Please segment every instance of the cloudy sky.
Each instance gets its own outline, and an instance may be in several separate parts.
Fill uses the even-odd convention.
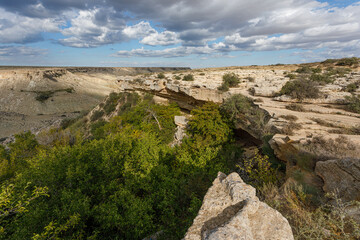
[[[296,63],[344,57],[360,56],[360,1],[341,0],[185,0],[0,0],[0,65],[41,65],[64,66],[178,66],[203,67],[287,63]]]

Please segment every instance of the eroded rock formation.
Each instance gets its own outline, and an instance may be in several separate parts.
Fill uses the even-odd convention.
[[[336,160],[332,160],[317,162],[315,169],[316,174],[317,174],[323,179],[324,183],[323,190],[326,192],[333,192],[337,193],[342,200],[347,201],[355,200],[360,201],[360,159],[338,159]]]
[[[223,173],[219,173],[217,178],[214,180],[213,185],[208,191],[204,198],[202,206],[192,225],[188,230],[184,239],[187,240],[216,240],[220,239],[225,240],[235,239],[254,240],[260,239],[267,240],[289,240],[294,239],[291,228],[287,220],[278,212],[259,200],[256,196],[256,190],[252,186],[245,184],[237,173],[233,173],[227,176]]]

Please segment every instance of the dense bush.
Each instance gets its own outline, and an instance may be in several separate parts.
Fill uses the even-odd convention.
[[[221,107],[221,111],[232,121],[236,128],[240,128],[245,130],[254,136],[260,139],[265,135],[268,130],[267,128],[267,124],[270,118],[270,114],[266,111],[262,109],[251,100],[251,99],[240,94],[237,94],[225,100]]]
[[[204,195],[219,171],[227,172],[235,167],[234,163],[240,157],[241,149],[233,140],[231,125],[225,116],[221,114],[218,105],[210,103],[192,111],[186,138],[182,145],[173,148],[169,147],[167,130],[171,130],[171,137],[175,127],[174,116],[179,114],[179,108],[175,105],[164,106],[153,104],[150,99],[145,99],[128,108],[109,123],[99,121],[91,126],[96,140],[88,140],[72,146],[65,145],[39,150],[39,145],[30,133],[17,137],[16,141],[10,148],[10,153],[1,148],[1,159],[23,159],[17,175],[5,176],[6,180],[12,182],[16,191],[12,191],[11,201],[15,204],[24,195],[24,201],[31,200],[26,206],[26,211],[17,212],[11,216],[0,215],[3,228],[0,233],[0,239],[46,239],[50,237],[57,239],[141,239],[160,231],[165,239],[181,239],[197,213]],[[34,191],[40,192],[32,199]],[[9,187],[5,181],[3,190]]]
[[[234,73],[227,73],[222,76],[223,81],[222,84],[218,89],[218,90],[223,91],[228,91],[230,87],[237,87],[240,81],[239,77]]]
[[[308,66],[305,66],[301,67],[294,71],[298,73],[303,73],[308,74],[313,73],[312,68],[311,68]]]
[[[183,76],[183,81],[194,81],[194,76],[192,74],[188,74]]]
[[[100,110],[97,110],[93,112],[90,118],[92,122],[99,120],[100,118],[104,116],[104,111]]]
[[[315,73],[311,75],[309,79],[312,81],[317,82],[321,84],[326,84],[333,83],[334,81],[334,79],[328,75],[326,74],[317,74]]]
[[[359,84],[358,82],[356,83],[351,83],[346,86],[344,90],[348,92],[354,92],[359,88]]]
[[[297,75],[295,74],[289,73],[284,76],[290,78],[290,80],[296,79],[297,77]]]
[[[165,77],[164,73],[158,73],[157,76],[157,78],[162,79],[166,78]]]
[[[348,105],[346,107],[347,110],[352,112],[359,113],[360,113],[360,98],[358,96],[354,95],[350,96],[352,97],[346,97],[347,102],[348,100]]]
[[[249,183],[255,187],[258,188],[262,187],[264,184],[273,183],[277,183],[277,169],[271,167],[271,163],[269,161],[269,157],[266,155],[262,155],[256,150],[253,158],[245,159],[239,163],[238,167],[243,180]]]
[[[343,58],[338,60],[336,64],[338,66],[351,66],[355,65],[359,63],[359,59],[355,57],[351,57],[353,58]]]
[[[305,98],[318,98],[320,95],[320,93],[316,82],[302,79],[297,79],[292,81],[288,81],[282,88],[280,92],[280,95],[287,95],[295,99],[302,100]]]

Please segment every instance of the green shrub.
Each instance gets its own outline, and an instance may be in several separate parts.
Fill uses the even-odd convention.
[[[352,97],[346,97],[347,102],[348,100],[348,105],[346,107],[347,110],[352,112],[359,113],[360,113],[360,98],[358,96],[354,95],[350,96]]]
[[[315,68],[312,68],[312,72],[315,73],[321,73],[322,71],[323,70],[319,67]]]
[[[228,91],[229,90],[229,86],[223,83],[223,84],[218,87],[218,90],[224,92]]]
[[[335,82],[333,81],[335,80],[328,75],[326,74],[317,74],[315,73],[311,75],[309,79],[312,81],[317,82],[321,84],[327,84]]]
[[[188,123],[188,134],[192,136],[197,140],[198,144],[202,144],[206,145],[210,143],[214,144],[218,144],[222,142],[226,142],[231,135],[231,130],[223,116],[221,115],[219,107],[217,104],[210,102],[203,105],[202,107],[193,109],[191,113],[192,117]]]
[[[194,81],[194,76],[192,74],[188,74],[183,76],[183,81]]]
[[[355,65],[359,63],[359,59],[355,57],[351,57],[353,58],[343,58],[338,60],[336,64],[338,66],[351,66]]]
[[[239,77],[234,73],[227,73],[225,74],[224,74],[222,78],[223,78],[223,82],[229,86],[230,87],[237,87],[240,81]]]
[[[266,124],[270,119],[270,114],[266,111],[262,109],[251,100],[251,99],[240,94],[236,94],[225,100],[221,106],[221,110],[224,115],[228,116],[233,123],[236,128],[240,128],[245,130],[257,138],[261,139],[267,130]]]
[[[98,139],[104,138],[105,137],[105,133],[104,126],[108,123],[105,121],[98,121],[90,125],[90,131],[93,137],[93,138]]]
[[[339,77],[343,77],[350,72],[351,72],[351,69],[347,68],[328,68],[326,74],[330,76],[334,76],[334,75]]]
[[[337,59],[327,59],[324,61],[320,63],[327,64],[333,64],[337,62]]]
[[[157,78],[162,79],[166,78],[165,77],[164,73],[158,73],[157,76]]]
[[[284,76],[290,78],[290,80],[296,79],[297,77],[297,75],[295,74],[289,73]]]
[[[104,111],[100,110],[96,110],[98,111],[94,111],[91,116],[90,120],[93,122],[98,120],[99,119],[103,116],[104,116]]]
[[[297,79],[292,81],[288,81],[282,88],[280,92],[280,95],[287,95],[295,99],[302,100],[305,98],[318,98],[320,97],[320,93],[318,88],[316,82],[302,79]]]
[[[55,91],[45,91],[41,92],[37,92],[37,94],[35,98],[37,101],[44,102],[48,99],[53,96],[54,92]]]
[[[106,114],[107,115],[108,115],[113,112],[114,112],[118,103],[118,100],[122,97],[124,93],[118,93],[112,92],[108,97],[103,108]]]
[[[277,183],[277,169],[272,168],[267,155],[262,155],[257,151],[255,151],[255,156],[249,159],[242,160],[238,166],[241,176],[245,182],[249,183],[258,189],[265,184],[272,183]]]
[[[175,75],[174,78],[176,80],[181,80],[181,77],[177,75]]]
[[[161,230],[162,239],[181,239],[193,221],[201,205],[201,201],[219,171],[228,173],[235,168],[234,162],[240,158],[241,148],[233,139],[232,126],[216,104],[210,103],[193,110],[187,136],[181,145],[171,148],[168,143],[162,140],[163,131],[167,129],[175,130],[174,115],[180,115],[180,109],[175,105],[165,106],[157,105],[147,98],[114,118],[108,123],[101,121],[91,124],[91,130],[95,139],[88,139],[80,144],[68,145],[45,148],[30,156],[29,162],[13,180],[14,188],[20,190],[27,188],[27,193],[36,193],[36,188],[46,189],[49,196],[36,199],[26,206],[26,211],[16,213],[7,219],[0,215],[1,227],[0,239],[43,239],[48,238],[63,239],[143,239]],[[33,135],[25,137],[18,148],[11,149],[15,152],[29,148],[38,149],[33,143]],[[160,129],[155,116],[161,125]],[[6,226],[2,221],[6,220]]]
[[[313,73],[313,72],[311,68],[307,66],[302,66],[304,67],[301,67],[296,70],[295,71],[295,72],[300,73],[309,74]]]
[[[354,92],[359,88],[358,83],[352,83],[348,84],[345,88],[345,91],[350,92]]]
[[[199,75],[204,76],[206,74],[202,72],[203,73],[199,73]]]
[[[221,86],[217,88],[219,89],[217,90],[224,91],[228,91],[230,87],[237,87],[240,81],[239,77],[234,73],[227,73],[223,75],[223,81]]]

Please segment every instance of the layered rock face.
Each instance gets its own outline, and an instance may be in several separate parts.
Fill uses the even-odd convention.
[[[360,201],[360,159],[339,159],[335,160],[332,160],[317,162],[315,169],[315,172],[323,179],[324,183],[323,190],[326,192],[337,192],[340,198],[345,201],[351,201],[353,200]]]
[[[220,239],[225,240],[239,239],[248,240],[289,240],[294,239],[291,228],[287,220],[278,212],[259,200],[256,196],[256,190],[252,186],[245,184],[237,173],[233,173],[227,176],[223,173],[219,173],[217,178],[214,180],[213,185],[208,191],[204,198],[202,206],[192,225],[188,230],[184,239],[187,240],[216,240]]]

